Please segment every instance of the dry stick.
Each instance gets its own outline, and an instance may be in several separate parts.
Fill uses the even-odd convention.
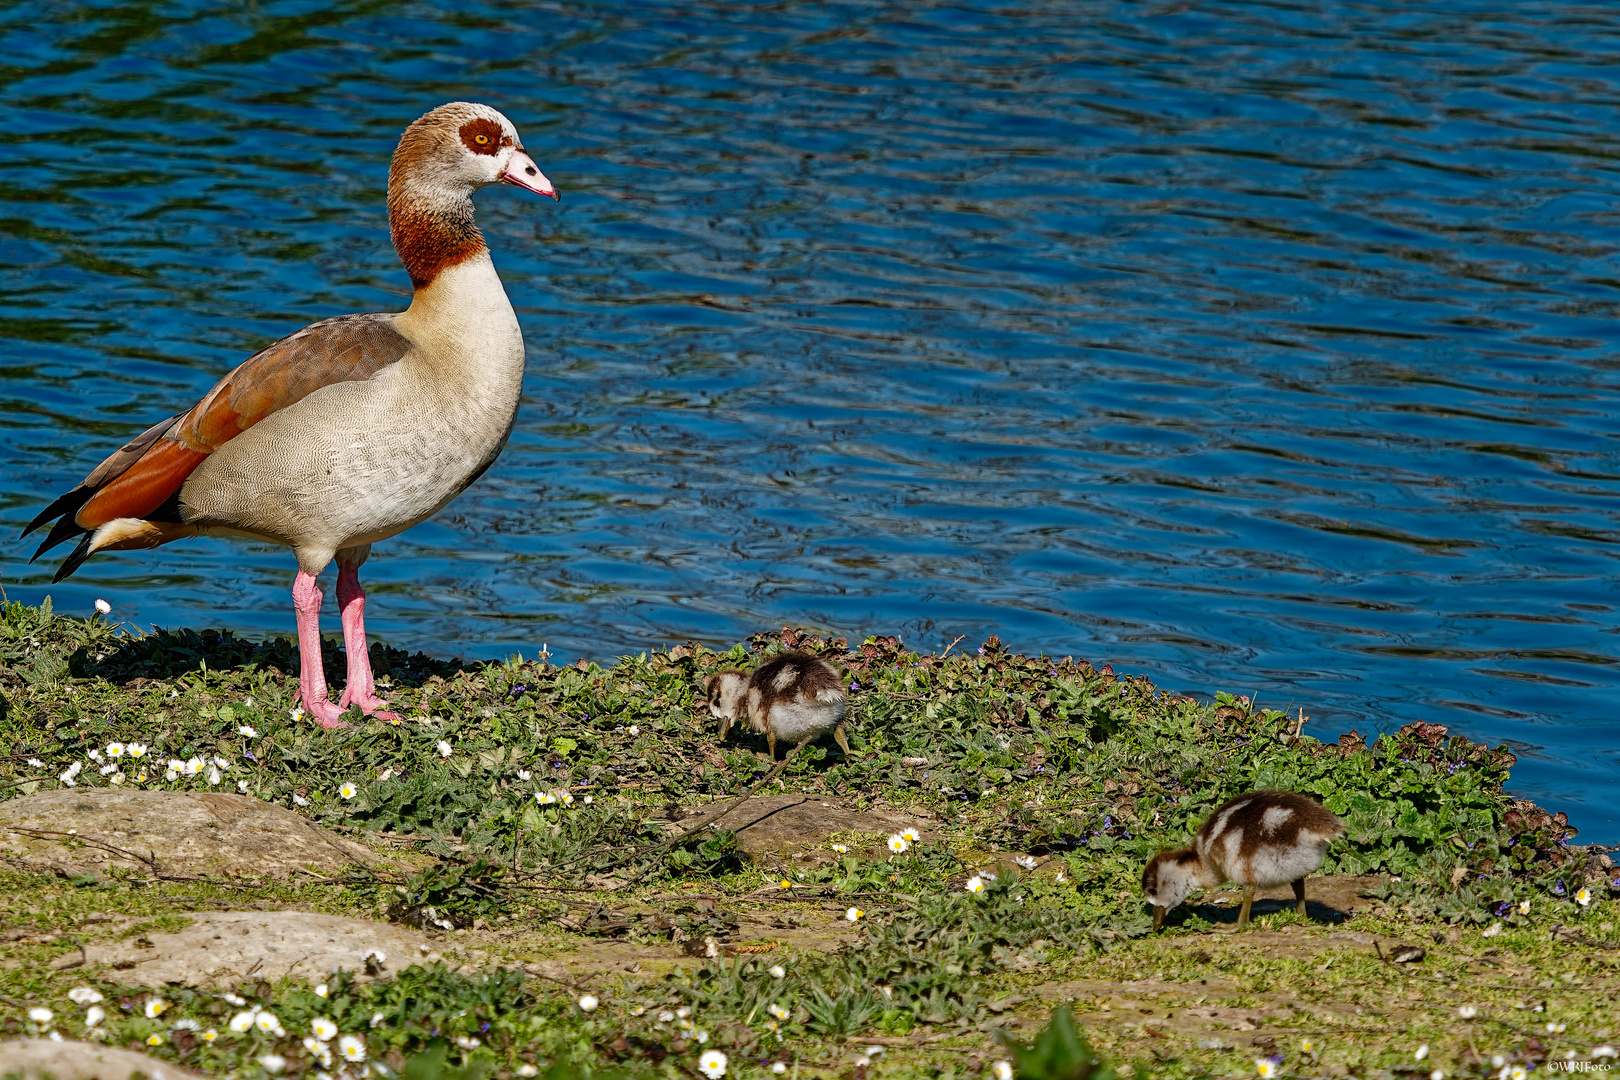
[[[1606,943],[1595,941],[1580,933],[1571,929],[1560,923],[1553,926],[1551,933],[1553,940],[1562,940],[1584,945],[1602,950],[1611,950],[1620,949],[1620,945]]]
[[[750,798],[774,779],[806,744],[802,743],[791,751],[762,779],[742,795],[679,834],[667,839],[649,850],[634,853],[607,865],[600,873],[605,873],[635,860],[659,853],[687,839],[701,831]],[[645,876],[645,872],[625,885],[634,884]]]
[[[137,852],[117,846],[92,836],[69,831],[14,826],[9,830],[38,839],[70,838],[105,849],[114,853],[127,856],[147,866],[156,880],[175,882],[218,884],[229,887],[248,887],[240,884],[224,882],[214,882],[202,877],[167,874],[161,871],[154,854],[149,856],[142,856]]]

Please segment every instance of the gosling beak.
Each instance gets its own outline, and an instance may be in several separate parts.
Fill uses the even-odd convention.
[[[1169,909],[1162,907],[1155,907],[1155,913],[1154,932],[1157,933],[1161,928]]]
[[[560,201],[560,197],[554,187],[529,156],[523,150],[514,150],[500,181]]]

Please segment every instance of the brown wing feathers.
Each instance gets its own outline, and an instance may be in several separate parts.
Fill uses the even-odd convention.
[[[23,530],[24,537],[51,519],[58,519],[35,554],[34,559],[65,540],[81,535],[80,544],[56,572],[55,582],[71,574],[91,554],[93,530],[111,521],[124,518],[180,523],[178,494],[185,481],[206,457],[260,420],[326,386],[349,381],[363,381],[403,356],[410,343],[392,327],[387,315],[365,314],[343,316],[317,323],[276,342],[249,358],[222,380],[190,410],[154,426],[102,462],[81,483],[52,502]]]

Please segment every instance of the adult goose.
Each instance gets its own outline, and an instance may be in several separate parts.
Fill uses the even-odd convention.
[[[54,576],[58,582],[99,551],[154,547],[198,534],[242,536],[289,546],[299,563],[292,593],[299,635],[301,705],[325,727],[336,727],[348,706],[391,719],[375,690],[363,625],[364,596],[357,573],[373,545],[432,516],[489,468],[509,438],[518,405],[525,357],[520,328],[475,221],[471,193],[487,184],[506,183],[556,199],[556,191],[523,148],[516,129],[499,111],[481,104],[453,102],[430,111],[407,127],[392,157],[387,196],[393,242],[415,291],[405,312],[344,315],[316,323],[253,354],[189,410],[160,422],[117,451],[36,517],[22,535],[55,520],[34,558],[70,538],[79,542]],[[315,578],[335,558],[348,669],[347,687],[336,704],[328,700],[318,629],[322,595]]]

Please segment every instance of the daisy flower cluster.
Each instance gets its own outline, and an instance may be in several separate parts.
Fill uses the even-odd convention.
[[[684,1037],[700,1045],[708,1044],[710,1036],[708,1031],[697,1026],[692,1016],[692,1009],[684,1006],[673,1010],[666,1009],[658,1012],[653,1028],[658,1031],[670,1031],[674,1034]]]
[[[355,1034],[344,1034],[340,1036],[338,1025],[327,1017],[316,1017],[310,1021],[311,1034],[303,1038],[302,1043],[306,1051],[325,1068],[332,1068],[335,1057],[340,1057],[345,1063],[357,1064],[367,1060],[367,1046],[363,1037]],[[334,1038],[338,1041],[335,1055],[332,1045]]]
[[[990,883],[996,880],[996,875],[986,872],[979,872],[968,878],[964,885],[965,890],[975,895],[982,894]]]
[[[897,854],[903,853],[920,840],[920,834],[916,828],[910,827],[888,837],[887,844],[892,853]],[[835,850],[842,846],[836,845]]]

